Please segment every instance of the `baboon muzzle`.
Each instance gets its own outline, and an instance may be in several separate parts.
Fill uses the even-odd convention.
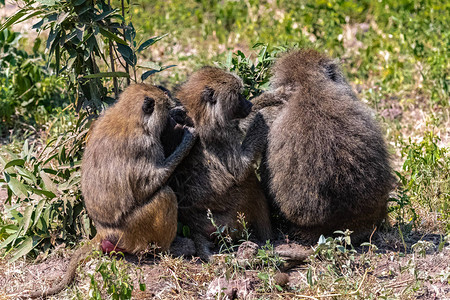
[[[239,106],[236,114],[238,118],[243,118],[247,117],[250,113],[253,105],[250,101],[246,100],[244,96],[243,95],[239,95]]]

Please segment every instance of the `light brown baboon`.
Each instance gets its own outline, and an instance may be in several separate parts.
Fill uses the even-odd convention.
[[[236,228],[237,212],[243,212],[246,220],[253,227],[257,237],[262,240],[271,239],[271,229],[266,200],[260,188],[254,171],[253,162],[263,146],[261,139],[255,136],[245,138],[239,127],[239,122],[248,115],[251,110],[251,104],[241,95],[242,80],[235,75],[214,67],[204,67],[192,75],[178,90],[177,97],[186,109],[188,116],[192,119],[199,137],[187,158],[177,167],[169,184],[177,195],[179,206],[179,220],[184,224],[188,225],[192,233],[198,255],[203,259],[210,257],[211,235],[215,230],[207,216],[207,209],[211,210],[214,219],[217,224]],[[257,126],[256,117],[254,122],[249,126]]]
[[[393,179],[385,143],[379,127],[368,107],[358,100],[339,68],[336,62],[313,50],[290,51],[277,60],[272,70],[271,90],[255,99],[255,105],[266,119],[269,129],[267,138],[268,142],[261,164],[261,180],[269,198],[273,201],[287,220],[291,222],[292,233],[300,239],[309,243],[315,243],[321,234],[329,235],[338,230],[350,229],[354,231],[353,238],[359,240],[369,233],[386,217],[388,194],[392,187]]]
[[[78,262],[90,252],[93,246],[106,252],[117,251],[136,253],[146,249],[151,242],[164,251],[168,249],[176,234],[177,224],[177,202],[175,193],[165,184],[175,168],[188,153],[195,142],[195,136],[187,129],[183,129],[185,135],[176,137],[182,142],[166,159],[161,139],[162,133],[170,137],[177,124],[169,117],[169,97],[158,87],[141,84],[130,86],[124,91],[115,105],[108,109],[96,122],[89,139],[83,156],[81,185],[86,208],[97,229],[97,233],[93,240],[75,252],[63,279],[58,285],[48,290],[32,293],[31,297],[45,297],[59,292],[73,280]]]

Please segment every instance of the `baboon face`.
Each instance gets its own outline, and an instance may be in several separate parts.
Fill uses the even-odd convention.
[[[243,86],[242,80],[235,75],[215,67],[205,67],[191,75],[186,83],[182,85],[177,95],[182,102],[196,126],[209,125],[214,125],[223,126],[229,121],[233,119],[246,117],[250,113],[252,104],[244,98],[241,93]]]
[[[144,127],[147,132],[153,132],[161,134],[167,126],[175,126],[170,121],[169,111],[170,109],[170,103],[168,95],[161,90],[161,93],[154,93],[155,97],[145,96],[141,107]]]
[[[157,87],[141,84],[137,84],[129,87],[124,91],[116,104],[105,113],[115,115],[119,110],[120,114],[120,118],[109,118],[114,121],[107,121],[110,128],[114,128],[114,131],[128,135],[133,134],[144,134],[151,135],[157,138],[159,137],[167,124],[171,102],[170,96],[164,91]],[[100,130],[106,132],[109,130]]]

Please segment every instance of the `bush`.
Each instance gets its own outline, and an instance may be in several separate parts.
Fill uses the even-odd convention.
[[[37,38],[34,42],[32,54],[20,49],[20,43],[24,40],[20,34],[7,29],[0,32],[0,118],[1,122],[0,127],[0,136],[5,136],[9,129],[25,128],[23,125],[39,127],[48,122],[49,118],[57,107],[61,107],[68,104],[68,97],[64,94],[65,81],[52,74],[51,68],[45,65],[46,56],[39,51],[41,40]]]

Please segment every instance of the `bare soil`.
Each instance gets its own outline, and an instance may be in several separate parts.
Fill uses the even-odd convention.
[[[303,298],[318,299],[333,295],[338,298],[353,295],[359,299],[388,297],[392,299],[450,299],[450,248],[448,244],[438,251],[441,235],[413,233],[405,238],[405,244],[394,242],[401,240],[392,233],[379,235],[374,243],[380,249],[372,253],[357,247],[356,262],[364,256],[371,262],[354,270],[354,275],[359,277],[359,290],[348,291],[348,295],[325,289],[321,295],[313,294],[308,287],[307,274],[309,267],[327,263],[318,260],[306,262],[284,271],[282,276],[275,276],[275,280],[281,280],[279,284],[283,286],[283,291],[271,290],[258,276],[259,270],[247,270],[233,274],[227,279],[220,263],[221,255],[216,256],[213,263],[203,263],[198,258],[191,256],[185,258],[168,255],[148,255],[142,258],[126,255],[124,264],[128,269],[128,273],[134,282],[133,299],[217,299],[217,292],[222,293],[222,299],[257,299]],[[17,292],[45,289],[57,283],[63,275],[73,251],[62,248],[53,252],[45,261],[38,263],[23,259],[10,264],[6,260],[0,261],[0,299],[15,299]],[[91,258],[84,262],[79,268],[74,285],[50,299],[71,299],[77,294],[85,297],[89,294],[90,279],[89,274],[94,274],[100,286],[103,280],[96,270],[101,258]],[[423,255],[410,248],[419,241],[429,242],[430,247]],[[145,291],[139,291],[139,283],[145,283]],[[406,244],[407,252],[405,256],[403,249]]]

